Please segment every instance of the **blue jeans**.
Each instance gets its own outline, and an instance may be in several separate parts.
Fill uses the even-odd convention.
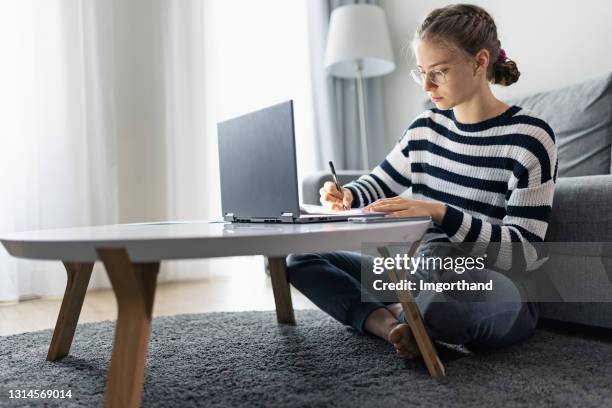
[[[496,294],[480,290],[477,295],[454,292],[423,291],[416,296],[415,300],[423,318],[425,326],[432,339],[454,344],[460,344],[481,348],[493,348],[506,346],[529,338],[534,332],[538,318],[538,311],[535,303],[525,302],[524,297],[515,283],[499,272],[485,269],[479,271],[471,270],[468,279],[474,282],[487,282],[492,279]],[[328,253],[292,254],[287,257],[287,272],[290,283],[321,309],[340,322],[363,332],[366,319],[375,310],[396,302],[383,302],[361,286],[361,264],[363,255],[353,252],[338,251]],[[430,281],[439,281],[441,277],[422,274],[418,277]],[[493,296],[502,296],[503,301],[495,300]],[[403,314],[399,318],[405,322]]]

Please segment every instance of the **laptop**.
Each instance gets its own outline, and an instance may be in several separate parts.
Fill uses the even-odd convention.
[[[299,204],[294,125],[293,102],[291,100],[221,122],[217,123],[222,211],[224,220],[232,222],[267,223],[303,223],[345,221],[350,217],[361,216],[379,216],[379,213],[367,213],[357,209],[331,214],[313,214],[312,207],[307,211]]]

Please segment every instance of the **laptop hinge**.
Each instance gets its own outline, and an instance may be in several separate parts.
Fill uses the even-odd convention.
[[[280,217],[282,222],[293,222],[294,218],[294,217],[293,213],[289,212],[283,212]]]
[[[224,218],[225,221],[230,222],[235,222],[236,219],[235,218],[233,213],[226,213],[223,218]]]

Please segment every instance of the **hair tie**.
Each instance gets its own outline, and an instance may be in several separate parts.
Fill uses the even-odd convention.
[[[498,57],[497,62],[500,63],[504,62],[506,59],[506,53],[504,49],[502,48],[500,48]]]

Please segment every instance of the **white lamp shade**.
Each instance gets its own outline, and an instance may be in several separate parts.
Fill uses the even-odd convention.
[[[326,69],[333,76],[345,78],[355,78],[357,75],[355,61],[361,61],[362,67],[362,74],[364,78],[386,74],[396,69],[384,11],[380,6],[366,4],[357,4],[338,7],[331,12],[324,64]]]

